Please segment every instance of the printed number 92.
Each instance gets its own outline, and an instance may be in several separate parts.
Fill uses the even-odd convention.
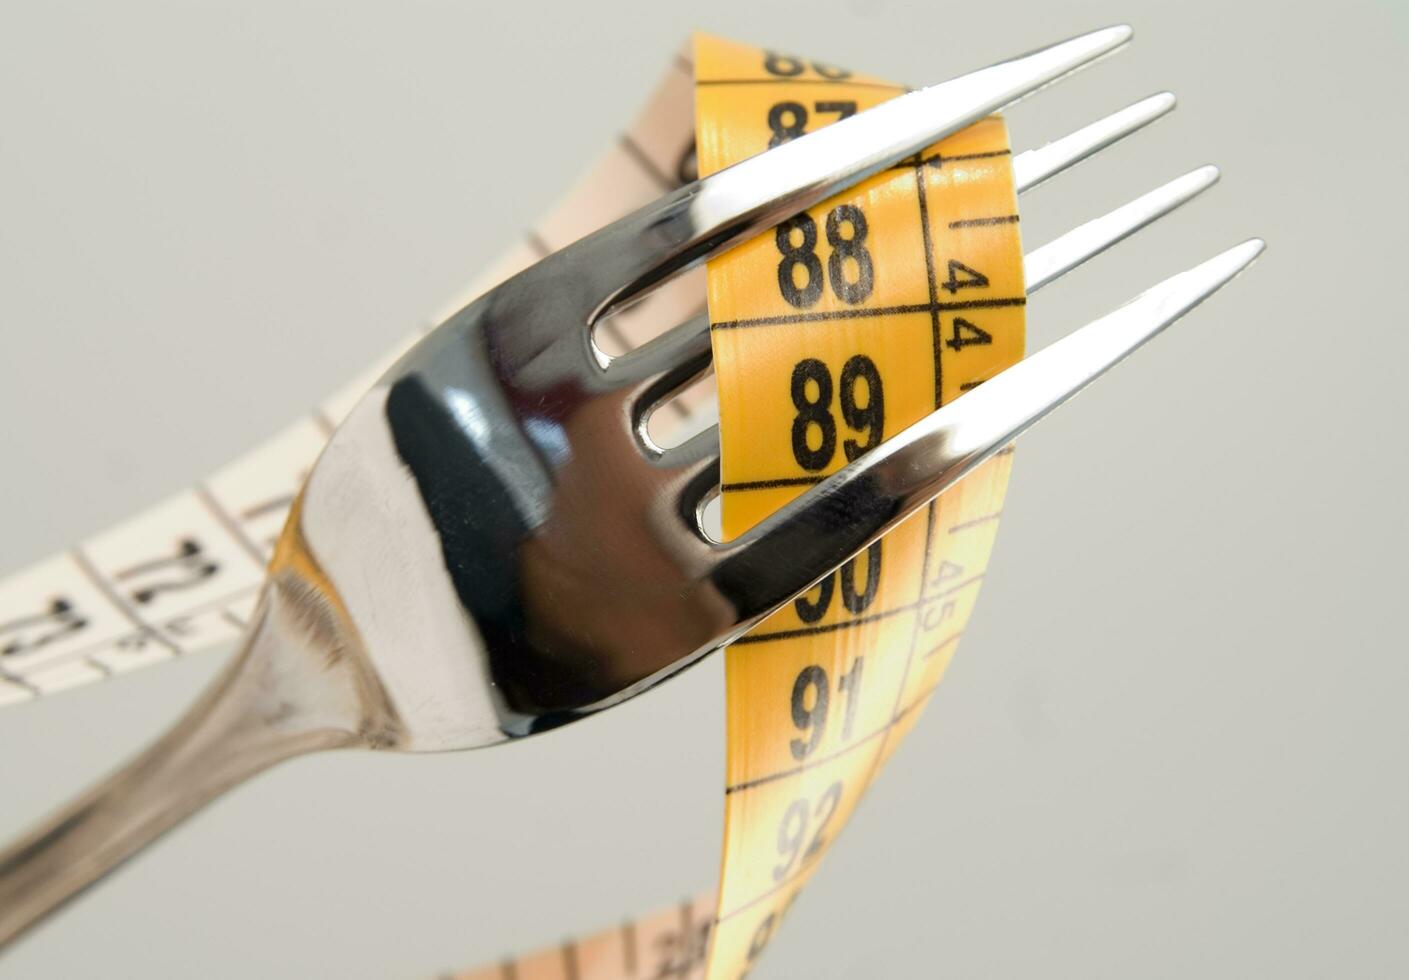
[[[782,860],[773,868],[773,879],[778,882],[785,880],[799,864],[799,858],[804,863],[818,854],[826,842],[824,831],[837,810],[842,798],[843,784],[838,781],[831,783],[813,807],[805,797],[794,800],[787,809],[778,830],[777,851]]]

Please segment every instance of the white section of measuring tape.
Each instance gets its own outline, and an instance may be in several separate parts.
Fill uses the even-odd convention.
[[[331,432],[368,388],[424,331],[406,336],[386,357],[322,402],[316,410],[208,478],[115,527],[0,581],[0,707],[44,696],[191,653],[226,646],[238,637],[257,597],[266,564],[295,494]],[[693,80],[689,60],[678,57],[636,120],[549,216],[442,313],[447,316],[490,287],[551,252],[685,182],[693,168]],[[606,323],[601,343],[609,350],[633,347],[703,309],[703,271],[679,278]],[[688,393],[667,417],[681,429],[697,428],[713,414],[707,398]]]

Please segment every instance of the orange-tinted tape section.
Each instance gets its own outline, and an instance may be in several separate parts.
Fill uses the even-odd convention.
[[[1023,356],[1025,290],[1007,127],[996,117],[981,122],[708,264],[708,296],[720,409],[723,526],[726,538],[739,534],[825,476]],[[879,769],[913,723],[954,653],[978,594],[996,530],[1011,460],[1005,453],[726,650],[728,758],[725,837],[718,914],[708,972],[709,980],[736,980],[748,972]],[[700,35],[695,43],[697,149],[700,174],[710,173],[902,93],[903,87],[798,57]]]

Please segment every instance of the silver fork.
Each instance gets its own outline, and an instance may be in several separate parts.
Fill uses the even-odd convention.
[[[737,540],[713,542],[701,527],[702,504],[717,484],[717,432],[707,430],[674,449],[654,445],[645,432],[650,412],[709,369],[708,322],[697,318],[620,357],[606,357],[591,340],[596,323],[654,286],[1114,50],[1130,38],[1128,27],[1094,32],[894,100],[682,188],[539,262],[465,307],[413,348],[372,388],[333,436],[295,504],[240,651],[223,675],[175,727],[142,755],[0,854],[0,945],[10,940],[220,793],[282,759],[341,746],[433,752],[489,746],[563,724],[639,694],[732,640],[888,530],[1236,275],[1263,247],[1254,239],[1160,284],[1128,304],[998,375],[841,470]],[[1218,176],[1204,167],[1044,246],[1025,258],[1029,291],[1039,287],[1197,194]],[[1029,188],[1169,111],[1173,97],[1161,94],[1014,161],[1020,189]]]

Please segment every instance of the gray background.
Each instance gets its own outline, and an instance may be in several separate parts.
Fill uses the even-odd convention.
[[[307,408],[454,292],[553,201],[578,164],[599,152],[694,25],[914,82],[930,81],[1110,21],[1136,24],[1133,49],[1011,113],[1015,141],[1027,147],[1164,86],[1179,91],[1182,109],[1152,132],[1026,199],[1023,229],[1032,244],[1206,160],[1225,166],[1225,182],[1203,201],[1045,292],[1030,307],[1033,342],[1044,343],[1150,282],[1253,233],[1272,243],[1264,262],[1215,302],[1024,440],[985,598],[930,713],[864,805],[757,976],[1400,977],[1409,971],[1405,751],[1409,674],[1403,631],[1405,341],[1398,256],[1405,231],[1403,106],[1409,11],[1403,2],[1276,3],[1034,2],[589,3],[5,2],[0,8],[0,265],[1,571],[13,570],[203,475]],[[291,763],[217,805],[0,959],[0,976],[417,977],[608,924],[709,885],[716,871],[722,770],[721,674],[718,659],[650,696],[565,732],[494,752],[422,758],[350,754]],[[0,713],[0,834],[8,835],[117,762],[171,719],[223,660],[215,653]]]

